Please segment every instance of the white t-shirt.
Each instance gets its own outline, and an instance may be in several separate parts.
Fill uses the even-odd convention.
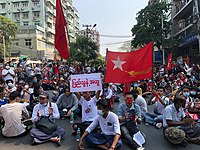
[[[95,98],[97,97],[95,96],[89,100],[90,101],[85,100],[85,98],[81,96],[80,101],[79,99],[79,103],[82,107],[82,122],[89,121],[93,121],[93,120],[97,115],[97,108],[96,103],[99,101]]]
[[[2,134],[7,137],[17,136],[21,134],[25,131],[26,126],[21,122],[22,116],[22,112],[23,112],[28,115],[28,111],[26,109],[25,105],[24,105],[20,103],[14,103],[10,104],[6,104],[0,107],[0,116],[2,116],[5,122],[5,125],[2,130]]]
[[[99,115],[96,117],[95,117],[93,121],[86,130],[87,131],[90,133],[97,125],[99,125],[103,134],[108,135],[115,135],[117,133],[121,135],[120,126],[118,117],[115,113],[111,112],[109,112],[106,118],[103,117]]]
[[[167,128],[168,127],[167,122],[167,120],[174,121],[178,121],[178,122],[185,117],[185,114],[183,108],[179,108],[179,111],[177,111],[174,105],[175,104],[170,104],[172,105],[168,105],[165,109],[163,115],[163,127]]]
[[[2,70],[2,74],[3,76],[7,74],[9,71],[10,73],[15,75],[15,73],[13,69],[11,67],[9,70],[5,69]],[[10,80],[10,79],[14,81],[14,79],[9,73],[8,75],[4,77],[5,82],[6,80]]]
[[[169,98],[168,98],[165,96],[161,96],[161,97],[163,100],[165,104],[164,106],[159,100],[156,102],[155,102],[154,107],[154,111],[155,111],[160,114],[163,114],[163,112],[167,104],[168,106],[169,102]],[[155,99],[155,96],[152,100],[154,103]]]
[[[142,112],[147,112],[147,103],[145,99],[140,95],[139,94],[135,100],[135,102],[138,106],[139,104],[139,108],[140,107]]]

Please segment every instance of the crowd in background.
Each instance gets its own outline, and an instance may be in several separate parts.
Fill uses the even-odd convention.
[[[27,127],[22,122],[28,119],[35,123],[43,116],[52,115],[52,119],[65,119],[73,114],[82,117],[81,123],[76,123],[72,126],[75,131],[71,134],[76,134],[78,127],[83,135],[80,139],[79,145],[79,149],[83,149],[83,139],[85,139],[87,144],[92,146],[101,145],[102,149],[120,148],[121,144],[119,136],[121,135],[127,140],[129,145],[134,149],[141,148],[131,137],[140,130],[136,127],[143,121],[148,125],[152,125],[158,128],[163,128],[165,137],[171,142],[176,143],[167,136],[173,131],[170,127],[180,126],[188,124],[194,128],[177,128],[182,130],[178,132],[184,131],[189,142],[200,143],[196,138],[200,136],[200,126],[197,125],[200,120],[200,66],[197,64],[178,63],[174,64],[170,70],[166,71],[166,66],[162,65],[154,66],[154,72],[153,79],[147,79],[131,83],[127,91],[123,94],[124,98],[120,100],[122,102],[119,106],[117,116],[113,113],[109,114],[114,108],[114,100],[119,102],[119,94],[123,91],[123,85],[110,83],[103,83],[103,91],[96,91],[76,93],[71,93],[69,86],[70,75],[75,74],[102,73],[102,82],[107,68],[103,64],[102,66],[92,65],[84,65],[78,62],[73,64],[61,62],[43,62],[40,64],[27,64],[25,58],[17,63],[0,61],[0,116],[4,118],[1,120],[2,128],[2,135],[8,137],[18,136],[25,133]],[[57,130],[50,135],[45,134],[34,127],[31,129],[30,133],[34,140],[34,143],[42,143],[50,140],[59,144],[65,131],[61,128],[57,126]],[[116,124],[116,120],[111,119],[107,127],[111,126],[114,120],[117,127],[113,130],[104,127],[102,118],[95,118],[98,114],[102,114],[99,116],[110,115],[120,122]],[[13,115],[17,118],[9,118],[10,112],[10,110],[6,110],[6,106],[13,103],[17,103],[15,107],[7,107],[17,111],[23,111],[26,117],[22,118],[20,113]],[[87,136],[92,130],[99,131],[112,136],[105,137],[93,135]],[[54,95],[51,100],[49,95],[45,90],[53,90]],[[13,119],[23,125],[12,125]],[[149,111],[148,105],[153,105],[153,112]],[[105,145],[105,140],[109,141],[109,145]],[[98,122],[100,126],[96,128]],[[190,138],[195,138],[195,142]],[[54,102],[50,107],[51,101]],[[91,140],[97,137],[97,140]],[[23,121],[20,123],[19,118]],[[193,130],[192,134],[189,129]],[[177,144],[184,142],[182,141]]]

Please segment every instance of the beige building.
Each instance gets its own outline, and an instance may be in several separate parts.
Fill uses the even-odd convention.
[[[43,58],[53,59],[54,55],[54,49],[55,51],[54,44],[55,27],[56,7],[56,0],[0,0],[0,15],[3,15],[15,22],[19,25],[20,29],[17,34],[12,43],[12,52],[20,51],[20,55],[27,55],[33,59],[45,59]],[[62,0],[62,4],[65,17],[68,23],[68,28],[70,41],[74,41],[76,37],[76,34],[79,29],[79,19],[77,10],[72,6],[72,0]]]

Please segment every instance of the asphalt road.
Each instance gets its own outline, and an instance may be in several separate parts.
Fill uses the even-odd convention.
[[[72,129],[70,122],[69,124],[69,119],[65,119],[67,120],[58,120],[58,124],[64,128],[66,132],[65,135],[65,140],[62,141],[62,145],[59,147],[54,143],[49,142],[42,144],[33,146],[30,144],[32,140],[30,136],[31,135],[26,135],[26,136],[18,138],[7,138],[0,136],[0,150],[15,150],[13,149],[20,150],[52,150],[56,149],[61,150],[77,150],[77,144],[78,144],[75,139],[76,137],[71,135]],[[155,127],[151,126],[147,126],[143,123],[139,125],[139,129],[146,135],[146,144],[143,146],[148,150],[198,150],[200,149],[200,145],[189,144],[187,147],[177,146],[171,144],[165,140],[163,136],[162,129],[156,129]],[[122,146],[121,150],[132,150],[125,144],[127,143],[123,143],[123,148]],[[115,102],[115,107],[114,111],[115,113],[119,104]],[[79,122],[81,118],[77,118],[74,122]],[[93,150],[93,149],[86,147],[84,148],[87,150]],[[123,101],[122,97],[120,101]],[[48,92],[51,93],[51,91]],[[151,106],[150,109],[151,111]]]

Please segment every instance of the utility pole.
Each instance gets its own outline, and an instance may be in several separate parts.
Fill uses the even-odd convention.
[[[89,38],[89,34],[90,34],[92,29],[95,27],[96,27],[97,24],[92,25],[94,26],[90,25],[83,25],[83,27],[86,27],[86,37]],[[90,30],[89,27],[92,27]]]

